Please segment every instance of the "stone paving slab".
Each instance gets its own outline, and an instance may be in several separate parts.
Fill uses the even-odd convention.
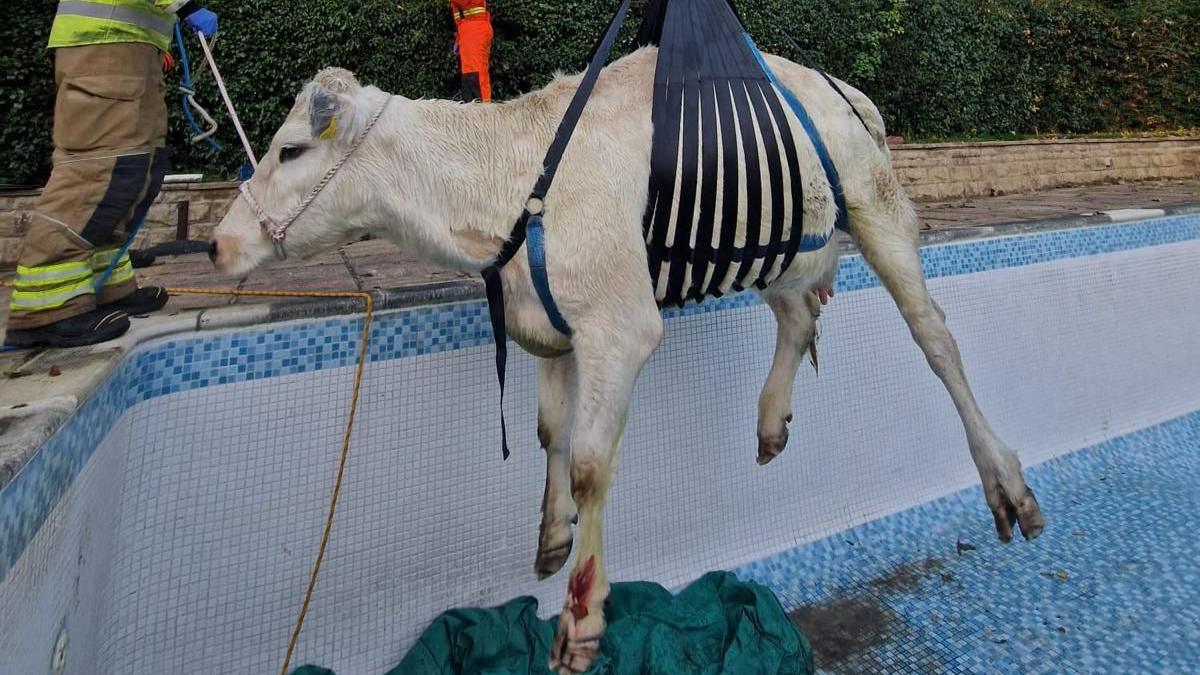
[[[1017,194],[944,202],[930,202],[918,204],[918,212],[924,229],[934,229],[1029,221],[1051,217],[1088,214],[1117,209],[1153,207],[1158,208],[1188,203],[1200,203],[1200,180],[1172,180],[1141,183],[1128,183],[1055,189],[1037,193]]]

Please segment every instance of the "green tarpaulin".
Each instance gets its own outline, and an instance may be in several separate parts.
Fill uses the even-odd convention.
[[[730,573],[712,572],[693,583],[676,596],[655,583],[614,583],[606,609],[608,626],[597,663],[587,673],[599,675],[684,674],[736,674],[805,675],[813,673],[811,646],[789,621],[774,594],[758,584],[740,582]],[[523,596],[493,609],[453,609],[436,618],[409,653],[388,675],[519,675],[546,673],[557,618],[545,621],[537,619],[537,601]],[[333,675],[331,670],[305,665],[292,675]]]

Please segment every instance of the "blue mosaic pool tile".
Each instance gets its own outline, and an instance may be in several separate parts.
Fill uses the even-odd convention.
[[[19,558],[30,541],[118,418],[128,407],[126,392],[130,382],[131,371],[123,366],[98,389],[38,451],[21,471],[0,493],[0,582]]]
[[[195,334],[152,344],[128,357],[94,396],[85,404],[0,493],[0,581],[116,419],[127,407],[151,398],[199,388],[349,366],[356,363],[363,318],[334,317],[316,321],[272,325],[227,333]],[[926,276],[933,278],[1200,239],[1200,215],[1184,215],[1133,223],[1020,235],[927,247],[920,251]],[[484,301],[470,301],[380,314],[373,323],[368,355],[370,361],[406,358],[492,344],[492,333]],[[751,307],[762,302],[755,293],[744,293],[663,311],[667,320]],[[858,254],[841,258],[836,290],[842,292],[878,287],[879,281]]]
[[[995,541],[981,489],[975,487],[739,568],[738,575],[773,587],[789,610],[851,604],[876,608],[889,622],[860,652],[824,661],[825,672],[1068,673],[1192,673],[1200,662],[1200,558],[1200,490],[1200,416],[1198,412],[1026,469],[1027,478],[1054,519],[1038,541],[1003,544]],[[959,552],[960,540],[973,548]],[[879,627],[863,625],[864,634]]]

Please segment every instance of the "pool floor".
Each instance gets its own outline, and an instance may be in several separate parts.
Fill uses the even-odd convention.
[[[773,587],[812,642],[820,671],[831,673],[1200,673],[1200,436],[1200,411],[1026,469],[1027,479],[1037,494],[1048,523],[1043,535],[1033,542],[996,540],[980,488],[975,488],[872,522],[738,570],[739,575]]]

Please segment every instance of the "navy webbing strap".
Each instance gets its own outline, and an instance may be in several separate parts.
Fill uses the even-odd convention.
[[[763,124],[765,120],[755,120],[750,111],[752,107],[750,101],[751,92],[749,80],[762,76],[762,72],[756,72],[753,77],[744,77],[733,81],[733,109],[738,118],[738,128],[742,136],[742,150],[745,156],[746,182],[746,223],[745,242],[747,247],[758,244],[758,231],[762,224],[762,161],[758,155],[757,124]],[[738,265],[737,274],[733,276],[733,290],[739,292],[745,289],[743,282],[754,264],[754,258],[748,256]],[[733,223],[725,223],[725,229],[733,229]]]
[[[715,142],[706,142],[702,146],[701,165],[701,184],[699,188],[698,224],[691,264],[691,283],[683,297],[699,300],[705,295],[703,286],[713,255],[712,237],[715,215],[717,171],[719,154],[715,140],[717,121],[717,104],[716,81],[712,78],[701,78],[699,86],[700,108],[700,125],[705,131],[706,141],[710,138]],[[700,73],[711,71],[711,51],[705,50],[700,62]]]
[[[493,332],[495,347],[495,361],[500,392],[500,403],[501,413],[500,417],[502,438],[502,457],[506,460],[510,453],[507,443],[506,423],[503,410],[507,354],[507,334],[505,324],[503,291],[498,267],[493,265],[483,270],[482,275],[484,280],[490,320]]]
[[[676,205],[677,215],[671,253],[663,256],[670,261],[668,273],[666,296],[683,304],[682,291],[684,275],[688,268],[693,220],[696,205],[700,133],[712,133],[701,129],[699,117],[700,81],[699,56],[692,42],[698,31],[694,10],[698,2],[681,3],[676,0],[675,5],[694,11],[685,13],[674,22],[676,27],[684,30],[686,38],[675,42],[686,44],[686,57],[675,60],[683,70],[682,86],[677,88],[682,98],[682,118],[679,132],[681,144],[681,163],[679,167],[679,197]]]
[[[534,214],[529,216],[526,227],[528,256],[530,271],[534,288],[546,311],[550,322],[556,330],[568,336],[572,335],[572,330],[559,310],[554,300],[549,287],[544,242],[543,220],[541,215]]]
[[[749,284],[762,288],[786,269],[803,244],[803,192],[797,148],[783,104],[750,45],[730,0],[652,0],[638,40],[644,43],[659,41],[652,107],[653,137],[648,205],[642,219],[650,277],[663,304],[678,304],[718,294],[727,283],[739,291]],[[737,227],[744,223],[744,245],[737,248]],[[739,203],[745,203],[745,214],[739,213]]]
[[[770,229],[768,235],[768,253],[761,261],[757,278],[753,282],[754,288],[765,289],[768,274],[774,265],[776,254],[781,249],[784,208],[782,167],[780,153],[771,116],[767,109],[765,99],[775,97],[773,92],[767,91],[766,82],[756,83],[758,91],[751,98],[757,125],[761,132],[768,171],[768,185],[770,192]],[[787,120],[778,120],[785,125]]]
[[[503,410],[507,353],[503,292],[500,271],[517,253],[528,240],[530,246],[529,255],[532,281],[552,324],[558,330],[569,336],[572,331],[559,311],[550,292],[545,266],[544,237],[541,218],[544,201],[570,139],[628,12],[631,0],[623,0],[598,46],[594,49],[583,78],[558,126],[553,140],[542,163],[542,172],[514,226],[512,233],[493,262],[482,271],[496,350],[496,367],[500,391],[502,454],[506,460],[510,453],[507,443],[507,433]]]
[[[789,178],[789,189],[792,223],[790,237],[784,246],[773,237],[771,247],[773,253],[783,248],[783,259],[776,272],[770,279],[766,276],[774,257],[764,260],[763,271],[759,281],[764,284],[776,278],[789,268],[804,238],[803,217],[803,178],[799,163],[797,146],[791,133],[783,133],[784,129],[790,128],[783,106],[775,92],[769,90],[767,83],[760,83],[763,98],[766,102],[777,125],[781,131],[780,136],[783,146],[784,158],[787,162],[786,174]],[[784,214],[781,205],[778,209],[780,219]]]
[[[764,61],[761,53],[748,34],[744,36],[746,43],[751,47],[763,70],[778,90],[801,123],[809,137],[817,154],[831,187],[837,211],[835,227],[848,232],[848,217],[843,190],[838,172],[818,131],[803,105],[795,97],[777,78]]]
[[[678,20],[665,22],[661,29],[662,40],[657,58],[652,109],[652,141],[649,198],[643,220],[643,233],[648,236],[648,263],[652,279],[657,281],[666,246],[667,228],[652,226],[670,219],[676,178],[676,164],[680,138],[674,130],[678,128],[678,112],[682,104],[683,57],[672,49],[678,49],[679,40],[673,38],[678,29]],[[674,9],[675,5],[664,2],[668,9]]]

